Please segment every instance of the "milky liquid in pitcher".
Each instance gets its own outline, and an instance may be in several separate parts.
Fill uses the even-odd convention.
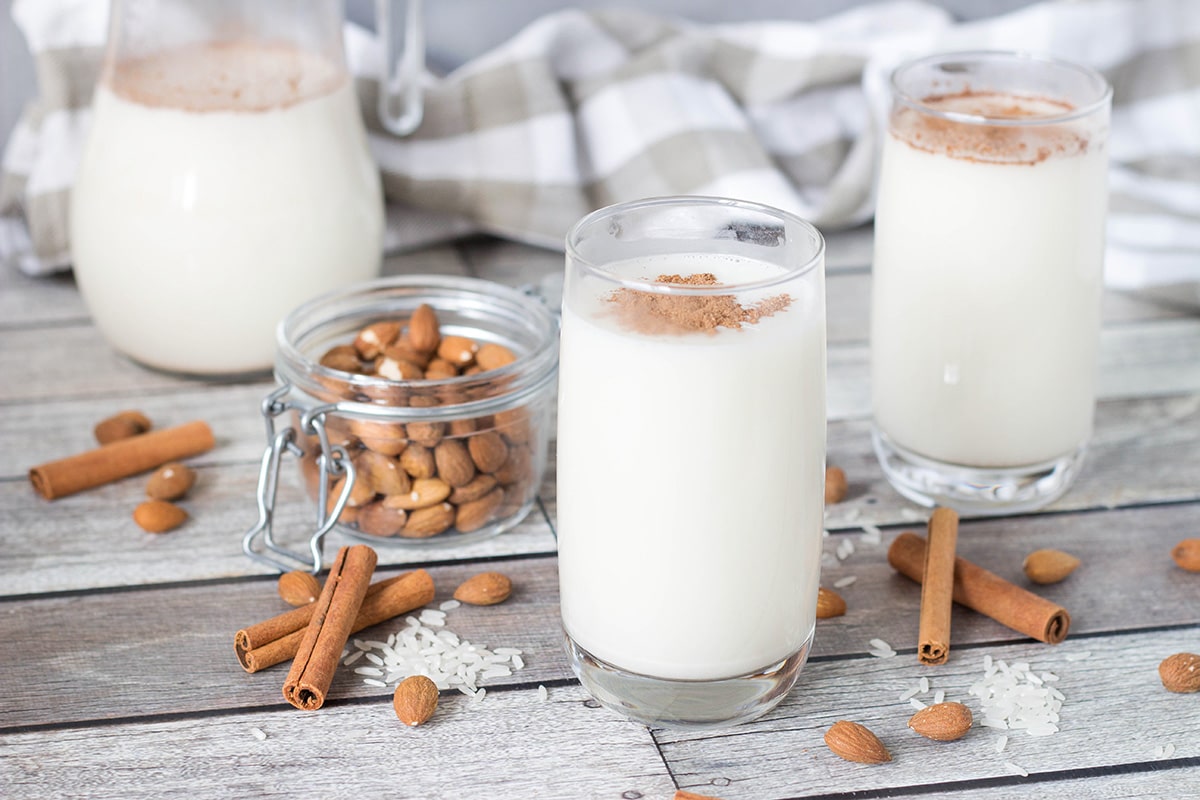
[[[379,175],[368,153],[354,90],[343,68],[321,56],[282,43],[234,42],[194,45],[115,65],[95,93],[92,128],[72,197],[71,236],[77,282],[99,328],[113,346],[145,365],[172,371],[201,374],[239,373],[269,368],[273,358],[275,325],[293,306],[330,289],[377,275],[383,230]]]
[[[1013,467],[1038,464],[1074,451],[1088,439],[1092,425],[1107,190],[1103,138],[1086,130],[1087,120],[1037,126],[994,126],[956,122],[904,108],[895,115],[883,149],[875,234],[872,318],[872,394],[876,424],[896,444],[928,459],[975,467]],[[1002,94],[966,93],[922,101],[937,110],[1015,119],[1063,116],[1071,107],[1051,100]]]

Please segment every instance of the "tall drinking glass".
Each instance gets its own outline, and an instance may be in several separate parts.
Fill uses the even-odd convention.
[[[982,513],[1013,513],[1041,507],[1064,493],[1078,472],[1092,430],[1107,196],[1107,147],[1111,89],[1099,74],[1074,64],[1013,53],[979,52],[933,56],[905,64],[892,75],[892,108],[882,158],[875,229],[871,344],[874,445],[885,474],[898,491],[916,502]]]
[[[602,703],[648,725],[723,726],[758,717],[779,702],[796,681],[813,637],[822,538],[825,429],[825,326],[822,237],[813,226],[789,214],[760,205],[714,198],[678,196],[617,205],[586,216],[568,235],[561,341],[558,425],[558,544],[562,618],[569,657],[583,685]]]

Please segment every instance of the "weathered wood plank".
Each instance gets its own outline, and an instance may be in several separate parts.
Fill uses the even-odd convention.
[[[2,738],[5,755],[0,761],[0,783],[11,800],[84,795],[90,798],[191,797],[222,798],[392,797],[431,800],[487,797],[495,800],[537,798],[670,798],[676,788],[646,728],[624,722],[603,709],[590,707],[579,686],[551,687],[547,701],[538,701],[536,689],[491,693],[480,702],[454,692],[443,693],[435,717],[419,729],[404,728],[393,715],[389,697],[365,704],[332,704],[316,712],[299,712],[288,707],[208,717],[14,734]]]
[[[1184,630],[1071,640],[1055,648],[1030,645],[991,646],[954,653],[948,663],[937,668],[919,667],[913,657],[866,658],[809,663],[796,689],[767,717],[723,735],[656,730],[655,735],[680,785],[701,793],[720,787],[721,798],[805,797],[912,786],[953,785],[959,796],[975,781],[1004,779],[1007,784],[1014,776],[1006,761],[1030,772],[1028,780],[1012,782],[1011,793],[1046,792],[1059,797],[1059,784],[1038,785],[1037,777],[1072,770],[1138,765],[1156,759],[1156,747],[1174,744],[1174,758],[1187,765],[1174,776],[1188,781],[1198,775],[1200,744],[1194,734],[1197,709],[1194,696],[1166,693],[1155,671],[1161,658],[1196,646],[1197,628]],[[967,690],[984,676],[984,654],[1012,663],[1027,662],[1036,673],[1051,672],[1059,677],[1053,684],[1065,695],[1058,734],[1034,738],[1021,731],[1009,731],[1004,751],[996,752],[1001,730],[976,726],[960,741],[946,743],[926,740],[906,728],[914,708],[898,697],[927,676],[932,689],[918,698],[928,703],[936,690],[944,690],[946,699],[966,703],[979,718],[981,706]],[[892,763],[870,766],[842,761],[825,748],[822,735],[838,718],[856,721],[872,729],[892,752]]]

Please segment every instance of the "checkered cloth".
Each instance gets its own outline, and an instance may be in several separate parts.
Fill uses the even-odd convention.
[[[867,6],[813,23],[770,21],[704,27],[629,11],[556,13],[538,20],[506,43],[441,79],[428,78],[424,122],[414,135],[402,139],[387,135],[373,117],[377,45],[364,30],[347,27],[347,50],[390,203],[393,243],[412,245],[475,230],[556,248],[573,221],[596,207],[633,198],[682,193],[738,197],[780,206],[833,231],[871,219],[874,173],[886,105],[886,75],[906,58],[938,51],[1016,48],[1046,53],[1101,69],[1115,87],[1107,280],[1114,287],[1200,281],[1200,3],[1193,0],[1059,0],[973,23],[959,24],[933,5],[904,1]],[[10,137],[0,181],[0,251],[32,274],[68,267],[67,197],[88,118],[88,104],[104,37],[106,3],[101,0],[16,0],[12,11],[37,59],[41,95]]]

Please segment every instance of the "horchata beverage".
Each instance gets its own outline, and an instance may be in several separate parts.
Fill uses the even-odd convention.
[[[1092,430],[1107,196],[1107,89],[1099,79],[1092,97],[1039,91],[1030,76],[1052,68],[1077,69],[1051,62],[1024,63],[1014,90],[992,90],[989,85],[1003,85],[995,62],[961,86],[953,68],[923,85],[924,92],[896,100],[883,148],[875,229],[872,318],[872,390],[877,449],[892,484],[914,499],[961,507],[1018,510],[1043,504],[1067,489]],[[903,68],[894,80],[900,85],[908,75]]]
[[[269,368],[273,358],[275,326],[295,305],[335,287],[376,276],[380,264],[383,214],[379,175],[366,147],[358,104],[344,66],[286,43],[236,42],[191,45],[115,64],[96,91],[91,132],[72,197],[72,246],[77,282],[99,328],[112,345],[143,364],[170,371],[201,374],[239,373]]]
[[[727,722],[754,707],[744,691],[745,708],[730,712],[723,698],[705,706],[652,707],[650,689],[677,681],[718,682],[785,668],[792,675],[752,717],[772,706],[791,684],[813,634],[822,538],[825,410],[825,328],[820,264],[798,274],[795,264],[781,266],[700,242],[695,253],[657,253],[586,267],[569,266],[563,309],[560,358],[557,477],[557,525],[562,619],[573,658],[586,686],[601,699],[637,717],[666,723]],[[612,673],[656,679],[626,703],[629,681],[605,681]]]

